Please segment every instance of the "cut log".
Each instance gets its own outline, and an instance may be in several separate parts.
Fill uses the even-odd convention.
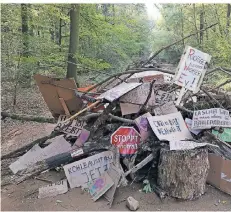
[[[168,195],[173,197],[187,200],[191,200],[199,197],[205,193],[206,181],[208,173],[209,167],[208,154],[208,150],[205,148],[199,148],[201,149],[196,149],[184,151],[177,151],[161,150],[160,154],[160,158],[158,170],[158,178],[157,183],[162,189],[168,193]]]

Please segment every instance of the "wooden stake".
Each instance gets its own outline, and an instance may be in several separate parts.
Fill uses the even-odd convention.
[[[59,98],[61,104],[64,110],[66,115],[69,116],[71,115],[67,106],[63,98]]]
[[[81,114],[86,111],[92,108],[97,105],[97,104],[101,102],[101,100],[99,100],[97,101],[92,104],[88,106],[82,110],[78,112],[69,118],[62,122],[61,123],[63,124],[68,122],[74,119]]]

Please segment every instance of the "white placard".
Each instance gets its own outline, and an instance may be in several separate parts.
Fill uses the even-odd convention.
[[[176,112],[178,113],[167,114],[169,115],[156,116],[148,117],[147,118],[151,127],[153,131],[160,140],[176,141],[188,139],[191,139],[192,137],[186,125],[180,112]]]
[[[229,113],[229,111],[224,109],[218,108],[210,108],[212,109],[208,109],[202,110],[194,111],[192,123],[192,129],[207,129],[215,126],[222,127],[231,127],[231,119]]]
[[[122,96],[119,100],[122,102],[128,103],[143,104],[144,104],[148,96],[150,89],[151,83],[143,83],[143,84]],[[155,100],[154,85],[152,91],[151,96],[147,104],[148,105],[152,106],[155,105]]]
[[[100,177],[103,173],[109,169],[110,165],[113,161],[113,152],[109,151],[105,151],[105,152],[100,153],[86,158],[66,165],[63,167],[67,178],[71,188],[79,187],[80,186],[84,186],[86,187],[88,182],[92,181]]]
[[[217,147],[219,146],[207,143],[198,143],[191,141],[172,141],[174,140],[170,141],[170,150],[186,150],[193,149],[197,147],[200,147],[208,145],[216,147]]]
[[[67,180],[65,179],[66,180],[62,180],[52,184],[48,185],[44,187],[39,188],[39,194],[38,198],[44,198],[57,196],[57,195],[66,193],[68,191]]]
[[[127,103],[120,103],[121,112],[124,117],[124,115],[133,114],[139,112],[139,111],[141,107],[140,105],[131,104]]]
[[[179,64],[177,68],[177,71],[175,75],[174,83],[178,85],[194,92],[195,93],[199,91],[200,86],[202,82],[209,63],[211,59],[211,56],[207,54],[189,46],[186,46],[186,47],[182,56]]]
[[[154,108],[154,111],[156,116],[161,115],[166,115],[171,113],[175,113],[178,112],[177,108],[175,107],[174,102],[170,101],[172,102],[168,102],[161,106],[156,106],[158,107]]]
[[[97,99],[105,99],[111,102],[117,99],[125,94],[130,91],[142,84],[143,83],[126,83],[124,82],[119,85],[107,91],[96,98]]]
[[[170,102],[175,100],[175,95],[174,93],[170,93],[160,90],[158,90],[156,94],[155,101],[156,101],[156,105],[163,105],[165,103]]]

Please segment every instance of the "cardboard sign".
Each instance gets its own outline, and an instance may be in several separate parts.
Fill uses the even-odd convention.
[[[148,96],[150,89],[151,83],[143,83],[143,84],[122,96],[119,100],[122,102],[128,103],[143,104],[146,100]],[[154,89],[153,87],[151,96],[147,104],[148,105],[152,106],[155,105],[155,96]]]
[[[231,119],[229,115],[229,111],[224,109],[218,108],[210,108],[212,109],[208,109],[202,110],[194,111],[192,123],[192,129],[207,129],[215,126],[222,127],[231,127]]]
[[[172,113],[174,113],[178,112],[177,108],[175,107],[174,102],[170,101],[172,102],[167,102],[161,106],[156,106],[158,107],[154,108],[154,111],[156,116],[161,115],[166,115]]]
[[[112,163],[110,167],[110,168],[107,172],[110,177],[113,181],[114,183],[112,187],[104,194],[104,196],[109,202],[110,206],[110,208],[112,204],[114,199],[114,195],[118,185],[121,177],[121,173],[119,169],[115,166]]]
[[[121,112],[123,116],[125,115],[137,113],[140,109],[142,107],[139,105],[132,104],[126,103],[120,103],[120,106]]]
[[[54,138],[47,140],[53,143],[50,144],[44,148],[43,149],[36,145],[33,147],[26,153],[22,156],[16,161],[10,165],[10,168],[13,172],[15,174],[20,170],[22,170],[36,163],[36,162],[41,161],[50,157],[63,153],[70,151],[71,151],[71,144],[66,141],[63,136],[64,135],[61,135]]]
[[[88,139],[90,135],[90,131],[86,130],[87,129],[82,129],[81,133],[77,139],[73,146],[81,147]]]
[[[142,84],[140,83],[126,83],[124,82],[119,85],[109,90],[97,97],[97,99],[105,99],[111,102],[117,99],[122,96],[128,92],[132,90]]]
[[[119,127],[111,136],[111,144],[112,144],[118,147],[120,151],[120,154],[126,156],[124,155],[129,155],[133,154],[137,151],[138,147],[138,145],[140,142],[140,134],[132,127]]]
[[[149,128],[148,124],[149,125],[147,118],[147,117],[151,117],[153,116],[149,113],[145,113],[147,114],[144,114],[141,116],[135,119],[135,122],[137,126],[139,129],[141,137],[141,140],[144,141],[148,138],[150,134]]]
[[[81,133],[83,129],[83,128],[86,124],[86,122],[81,120],[76,119],[72,121],[72,122],[70,126],[68,126],[68,123],[63,124],[62,122],[66,120],[67,118],[67,116],[61,115],[54,130],[57,131],[59,131],[61,127],[66,126],[62,129],[62,133],[63,132],[69,135],[78,137],[78,135],[79,137]]]
[[[155,97],[156,105],[163,105],[165,103],[170,102],[175,100],[175,95],[174,93],[170,93],[160,90],[158,90],[156,94],[156,99]]]
[[[189,131],[186,126],[182,116],[180,112],[176,112],[178,113],[167,114],[169,115],[155,116],[149,117],[147,118],[151,127],[153,131],[160,140],[177,141],[188,139],[192,138],[192,137]]]
[[[221,140],[225,142],[231,142],[231,129],[229,128],[223,128],[224,131],[221,133],[217,132],[219,131],[213,130],[212,129],[212,133],[215,135]]]
[[[207,178],[207,182],[213,185],[217,188],[231,195],[231,160],[227,160],[215,154],[209,154],[209,160],[210,166],[209,173]]]
[[[105,173],[100,176],[100,177],[95,180],[88,183],[89,192],[92,197],[93,200],[95,201],[100,197],[113,186],[114,183],[110,177],[107,173],[106,171]]]
[[[57,195],[66,193],[68,191],[67,180],[65,179],[66,180],[62,180],[52,184],[48,185],[44,187],[39,188],[39,194],[38,198],[44,198],[57,196]]]
[[[105,151],[105,152],[100,153],[86,158],[66,165],[63,167],[67,178],[71,188],[73,188],[81,186],[87,186],[87,183],[96,179],[100,177],[103,173],[109,169],[110,165],[113,161],[113,152],[109,151]]]
[[[27,152],[16,161],[12,163],[9,167],[14,174],[15,174],[20,170],[22,170],[26,168],[31,164],[38,162],[38,159],[41,154],[42,150],[42,148],[37,144],[34,146]]]
[[[209,63],[211,59],[211,56],[196,49],[189,46],[186,46],[186,47],[182,56],[179,64],[177,68],[177,73],[176,71],[174,82],[178,85],[194,92],[198,92],[206,71]]]
[[[71,114],[75,114],[77,112],[81,109],[83,105],[83,100],[82,102],[81,98],[76,97],[74,90],[77,90],[77,87],[75,82],[73,79],[69,79],[53,78],[36,74],[34,78],[45,101],[50,111],[54,117],[58,117],[61,114],[65,114],[65,111],[59,98],[63,99],[68,109]],[[71,88],[69,89],[64,89],[66,88]]]
[[[197,135],[203,130],[198,130],[192,129],[192,120],[188,118],[186,118],[185,121],[186,125],[190,132],[191,132],[196,135]]]
[[[202,147],[208,145],[216,147],[219,147],[217,146],[212,144],[206,143],[198,143],[191,141],[172,141],[174,140],[170,141],[170,150],[186,150],[193,149],[198,147]]]

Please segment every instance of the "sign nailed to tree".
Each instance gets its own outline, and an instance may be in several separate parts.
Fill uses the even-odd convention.
[[[138,145],[140,142],[140,134],[132,127],[119,127],[111,136],[111,144],[115,145],[115,146],[119,147],[120,153],[122,155],[128,155],[133,154],[137,151],[138,147]]]
[[[175,77],[175,84],[176,84],[194,92],[198,92],[209,63],[211,59],[211,56],[196,49],[189,46],[186,46],[186,47],[179,63]]]

